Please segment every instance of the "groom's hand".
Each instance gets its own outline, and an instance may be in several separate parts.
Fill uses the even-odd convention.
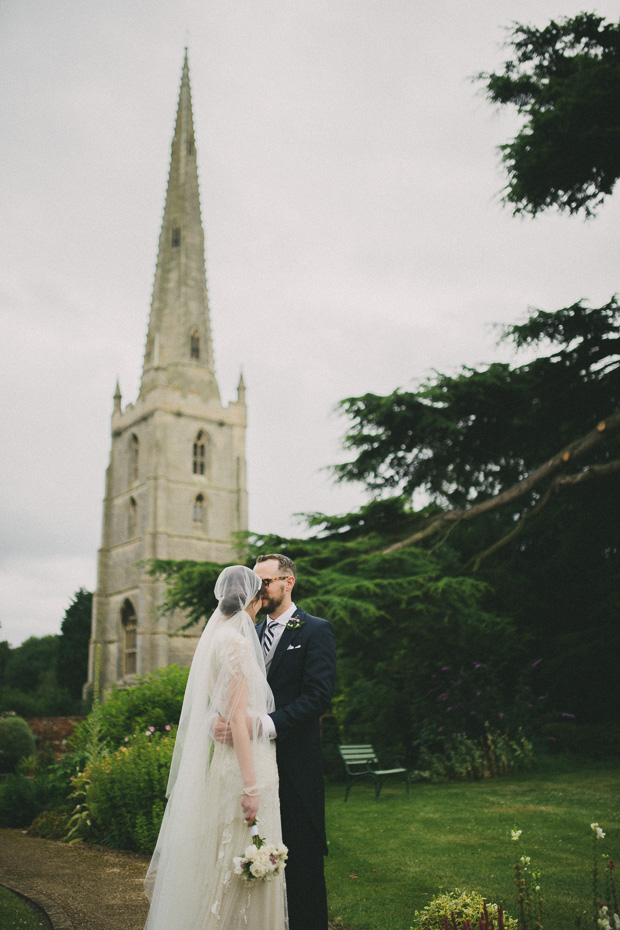
[[[226,719],[220,716],[215,724],[214,731],[215,740],[220,743],[232,743],[232,731],[229,723],[227,723]]]
[[[220,716],[217,721],[214,728],[214,736],[216,741],[220,743],[232,744],[232,731],[230,725],[225,718]],[[246,721],[249,735],[251,740],[254,735],[254,718],[247,716]]]

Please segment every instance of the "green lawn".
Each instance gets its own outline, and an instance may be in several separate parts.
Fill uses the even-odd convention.
[[[22,898],[0,884],[0,927],[4,930],[41,930],[43,925],[32,907]]]
[[[617,763],[565,764],[550,760],[530,774],[481,782],[413,785],[408,799],[401,784],[384,786],[379,803],[375,803],[371,782],[355,784],[345,805],[343,784],[327,784],[326,814],[330,854],[325,862],[331,916],[341,920],[346,930],[410,930],[416,909],[424,907],[440,890],[463,889],[480,891],[489,901],[502,902],[507,912],[515,917],[513,867],[516,852],[529,855],[542,872],[541,883],[545,900],[544,930],[574,930],[576,915],[589,907],[591,899],[592,822],[597,821],[608,834],[597,846],[613,859],[620,858],[620,767]],[[510,830],[515,826],[524,832],[517,844],[510,839]]]

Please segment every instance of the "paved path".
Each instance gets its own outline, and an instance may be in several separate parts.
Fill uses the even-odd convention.
[[[150,857],[98,846],[74,845],[29,836],[20,830],[0,829],[0,883],[19,891],[43,907],[51,920],[53,930],[143,930],[148,910],[148,902],[143,892],[142,885]],[[328,930],[337,930],[330,922]]]
[[[148,906],[141,887],[149,859],[141,855],[97,847],[67,844],[28,836],[18,830],[1,829],[0,834],[0,881],[43,903],[52,906],[51,916],[56,930],[143,930]]]

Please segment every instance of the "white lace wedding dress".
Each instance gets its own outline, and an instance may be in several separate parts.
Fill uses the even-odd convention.
[[[241,681],[246,696],[248,717],[257,718],[272,709],[273,701],[265,676],[263,657],[249,616],[243,610],[228,619],[216,611],[202,635],[190,672],[169,783],[170,795],[156,847],[144,887],[152,902],[145,930],[287,930],[284,875],[267,882],[247,881],[234,872],[233,857],[243,855],[252,837],[240,804],[243,782],[234,746],[213,741],[213,726],[219,716],[229,717]],[[254,728],[252,751],[260,802],[257,818],[260,835],[268,842],[281,843],[277,769],[274,744],[261,736],[259,727]]]

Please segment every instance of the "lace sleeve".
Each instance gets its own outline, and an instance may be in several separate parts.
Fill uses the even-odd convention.
[[[222,696],[221,704],[223,716],[230,718],[234,712],[239,701],[243,698],[247,700],[248,686],[248,680],[251,674],[250,663],[252,659],[248,643],[243,637],[233,632],[224,639],[219,650],[219,680],[217,689]]]

